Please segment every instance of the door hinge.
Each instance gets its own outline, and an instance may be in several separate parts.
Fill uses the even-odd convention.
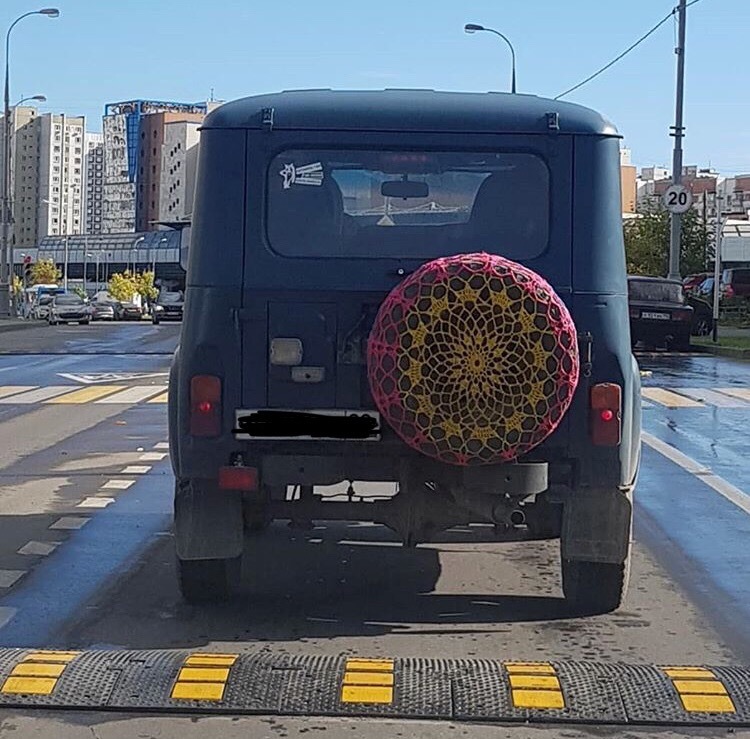
[[[584,332],[577,335],[579,347],[580,361],[580,371],[582,376],[587,378],[591,376],[592,366],[592,355],[593,337],[590,332]]]

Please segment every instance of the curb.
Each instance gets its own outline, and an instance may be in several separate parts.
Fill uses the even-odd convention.
[[[700,350],[715,355],[744,360],[750,360],[750,349],[746,349],[735,347],[731,347],[708,345],[700,345]]]

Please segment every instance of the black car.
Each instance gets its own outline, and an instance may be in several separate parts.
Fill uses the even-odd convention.
[[[667,349],[689,350],[694,310],[686,301],[681,281],[655,277],[639,277],[628,277],[628,296],[632,347],[636,347],[640,341],[647,348],[665,345]]]
[[[157,325],[164,320],[176,320],[181,321],[183,317],[184,299],[183,291],[171,292],[162,291],[159,296],[153,310],[152,321],[153,325]]]

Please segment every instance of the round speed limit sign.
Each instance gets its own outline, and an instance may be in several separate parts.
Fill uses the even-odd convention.
[[[685,185],[679,184],[673,184],[665,192],[662,199],[665,206],[670,213],[680,214],[686,212],[691,207],[693,198],[691,192]]]

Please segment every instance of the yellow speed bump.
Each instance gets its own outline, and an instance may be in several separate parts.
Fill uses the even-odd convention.
[[[13,669],[8,677],[0,688],[0,693],[4,694],[25,695],[51,695],[56,687],[58,680],[68,666],[80,653],[76,651],[53,651],[38,651],[27,654]]]
[[[560,683],[553,665],[547,662],[505,662],[504,666],[509,678],[512,703],[515,708],[548,710],[555,709],[559,710],[565,708],[565,702]]]
[[[220,654],[196,653],[190,655],[185,659],[172,689],[171,698],[178,700],[218,701],[222,700],[231,669],[239,657],[239,654]]]
[[[389,704],[393,703],[394,669],[394,661],[390,659],[369,659],[353,658],[346,661],[341,693],[341,702],[346,703],[373,704]]]
[[[685,711],[692,713],[696,712],[705,713],[736,713],[735,706],[725,686],[712,670],[701,667],[666,667],[662,670],[670,678],[672,685],[677,693]]]

